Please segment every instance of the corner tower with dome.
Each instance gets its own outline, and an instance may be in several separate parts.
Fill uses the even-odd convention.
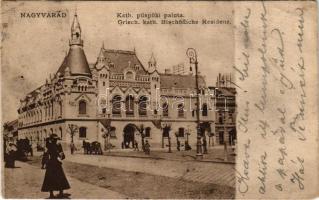
[[[89,63],[86,57],[82,37],[82,30],[76,13],[71,26],[71,33],[69,43],[69,50],[55,74],[47,79],[45,83],[22,98],[18,111],[19,115],[18,124],[18,138],[27,138],[35,144],[43,146],[45,138],[54,133],[61,137],[63,145],[67,145],[71,142],[70,129],[71,124],[78,128],[73,139],[79,150],[83,140],[98,141],[104,146],[106,141],[103,137],[104,133],[109,133],[107,142],[114,148],[131,148],[134,141],[141,142],[141,136],[136,127],[143,127],[145,137],[154,148],[167,148],[168,138],[172,138],[172,146],[174,146],[175,137],[179,139],[182,144],[187,140],[194,147],[196,143],[196,117],[194,113],[195,103],[195,97],[190,97],[191,93],[195,94],[195,78],[193,74],[182,75],[167,73],[159,73],[158,64],[155,57],[152,53],[146,67],[142,63],[137,56],[135,51],[118,50],[110,49],[103,43],[95,62]],[[207,102],[203,102],[201,114],[202,128],[203,134],[208,139],[213,132],[215,113],[207,106]],[[201,94],[209,93],[204,77],[200,75],[199,82]],[[183,97],[185,101],[177,105],[175,97]],[[169,125],[170,129],[163,129],[164,125]]]

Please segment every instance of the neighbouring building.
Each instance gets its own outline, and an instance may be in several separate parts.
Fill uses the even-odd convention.
[[[233,85],[232,78],[231,74],[222,74],[224,75],[219,74],[217,78],[216,87],[209,87],[210,91],[214,94],[215,114],[215,129],[214,134],[217,144],[224,144],[225,141],[230,145],[234,145],[237,138],[236,125],[236,89]]]
[[[76,13],[71,27],[68,53],[54,75],[49,77],[45,83],[31,92],[21,99],[21,104],[18,110],[19,138],[28,138],[32,141],[43,145],[45,138],[54,133],[61,137],[64,145],[69,144],[71,139],[70,133],[72,132],[70,126],[76,127],[76,133],[74,137],[75,143],[80,147],[83,140],[99,141],[104,145],[105,139],[103,135],[108,132],[109,142],[116,148],[130,148],[135,139],[140,145],[141,137],[137,128],[143,125],[145,136],[153,148],[168,148],[169,136],[173,147],[178,137],[182,144],[188,139],[190,145],[195,148],[196,140],[196,103],[195,92],[195,78],[193,74],[183,75],[166,72],[162,73],[158,71],[158,63],[152,53],[146,67],[142,64],[134,51],[115,50],[105,48],[103,44],[95,63],[89,64],[85,55],[81,28]],[[212,96],[203,76],[199,76],[201,134],[211,137],[215,121],[215,109],[212,105]]]
[[[5,141],[6,142],[11,142],[15,143],[15,142],[18,138],[18,120],[14,120],[9,122],[4,123],[3,128],[3,138]]]

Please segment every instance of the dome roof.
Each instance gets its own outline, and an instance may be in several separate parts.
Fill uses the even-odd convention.
[[[58,70],[61,74],[64,74],[66,68],[68,67],[70,70],[71,75],[78,75],[91,76],[91,74],[88,62],[87,61],[83,48],[80,46],[71,46],[71,47],[69,51],[62,64]]]

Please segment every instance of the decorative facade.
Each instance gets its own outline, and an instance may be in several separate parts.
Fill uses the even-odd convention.
[[[74,125],[78,129],[73,139],[79,148],[84,140],[97,141],[101,142],[103,147],[106,140],[102,137],[107,131],[109,135],[108,144],[112,144],[113,148],[130,148],[135,139],[140,144],[141,136],[136,127],[143,125],[145,137],[153,148],[167,148],[170,137],[172,146],[176,145],[175,138],[180,140],[182,144],[187,140],[191,146],[195,147],[196,141],[196,103],[195,76],[191,74],[185,75],[158,72],[158,63],[152,53],[147,66],[143,66],[137,56],[135,51],[129,51],[106,49],[103,44],[95,63],[89,64],[85,55],[81,28],[76,13],[71,28],[71,34],[69,42],[69,50],[57,72],[42,85],[24,97],[18,110],[19,116],[18,122],[19,130],[19,138],[26,138],[39,145],[44,145],[44,139],[54,132],[60,136],[63,144],[68,145],[71,139],[69,126]],[[199,76],[199,88],[201,97],[200,108],[201,131],[203,136],[211,136],[214,129],[215,115],[215,108],[211,106],[212,101],[211,90],[207,87],[203,76]]]

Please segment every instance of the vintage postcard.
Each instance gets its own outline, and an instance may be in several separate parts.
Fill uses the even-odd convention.
[[[42,199],[46,198],[67,199],[277,199],[311,199],[319,196],[318,97],[317,32],[317,5],[315,1],[2,1],[1,6],[1,145],[2,167],[1,174],[2,198]]]

